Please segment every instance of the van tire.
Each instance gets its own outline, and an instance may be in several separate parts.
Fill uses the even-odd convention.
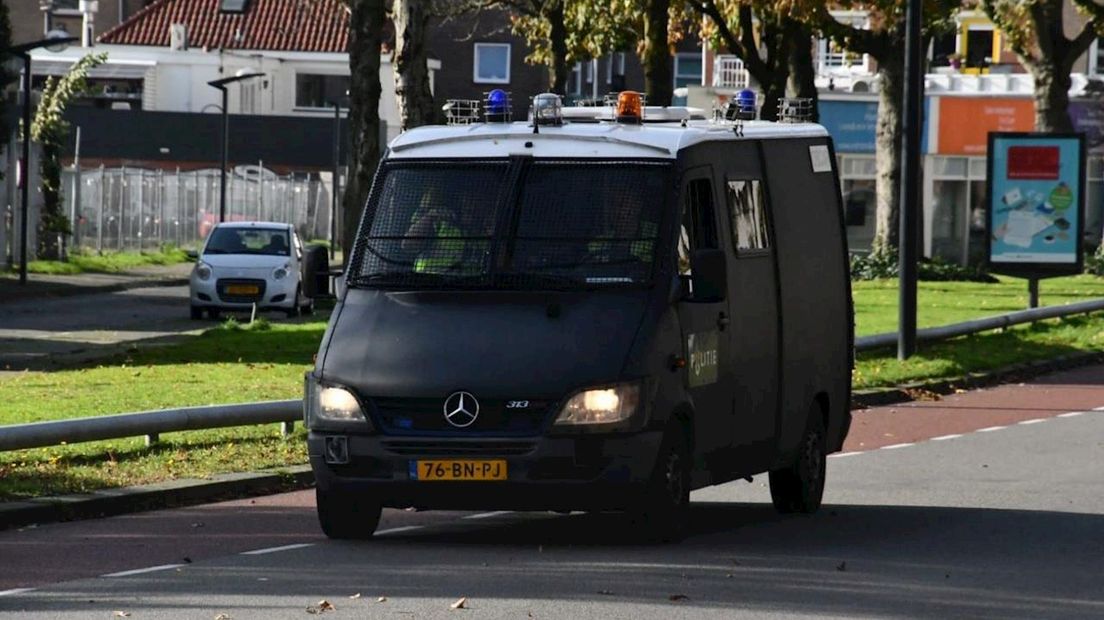
[[[811,407],[805,429],[798,447],[798,453],[792,466],[769,472],[770,489],[773,505],[778,512],[784,514],[803,513],[810,514],[816,512],[821,505],[825,483],[826,465],[826,435],[821,407],[815,402]]]
[[[378,526],[382,510],[380,505],[348,492],[316,490],[316,498],[317,514],[321,528],[327,537],[334,539],[354,540],[371,538]]]
[[[689,444],[682,424],[673,419],[665,433],[656,462],[655,468],[639,505],[629,512],[637,534],[647,542],[677,542],[685,536],[689,515],[689,500],[692,466]]]

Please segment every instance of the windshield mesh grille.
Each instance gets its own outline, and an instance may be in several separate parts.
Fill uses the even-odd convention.
[[[670,164],[649,162],[527,162],[514,169],[507,162],[457,165],[443,162],[384,166],[377,181],[358,237],[355,262],[349,278],[350,286],[498,288],[567,288],[614,285],[642,285],[650,282],[661,239],[662,217]]]

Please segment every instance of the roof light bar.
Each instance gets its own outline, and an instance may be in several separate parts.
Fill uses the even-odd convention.
[[[618,123],[639,124],[643,123],[643,110],[642,99],[639,93],[634,91],[623,91],[618,96],[615,112],[615,118]]]
[[[757,95],[755,91],[750,89],[744,89],[739,91],[725,104],[724,113],[725,120],[735,121],[738,120],[755,120],[757,115]]]

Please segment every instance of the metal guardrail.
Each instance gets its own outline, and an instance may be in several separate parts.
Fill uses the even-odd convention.
[[[285,400],[252,403],[182,408],[15,425],[0,426],[0,451],[16,450],[83,442],[145,436],[148,444],[156,442],[160,433],[273,423],[281,423],[284,434],[290,433],[295,421],[302,418],[302,400]],[[942,326],[918,330],[918,341],[935,341],[1047,319],[1099,311],[1104,311],[1104,298],[1089,301],[1032,309]],[[895,345],[897,333],[884,333],[856,338],[855,351],[864,351]]]
[[[302,400],[286,400],[239,404],[181,408],[15,425],[0,426],[0,451],[25,449],[83,442],[141,436],[145,436],[148,444],[156,442],[160,433],[271,423],[282,423],[285,434],[290,432],[295,421],[302,419]]]
[[[1104,310],[1104,298],[1089,301],[1030,309],[942,326],[927,328],[918,330],[916,338],[920,341],[935,341],[1028,323],[1036,321]],[[855,351],[864,351],[896,345],[898,336],[893,332],[856,338]]]

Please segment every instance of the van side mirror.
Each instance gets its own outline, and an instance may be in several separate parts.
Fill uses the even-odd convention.
[[[344,296],[345,288],[345,276],[346,275],[342,274],[335,277],[333,282],[334,290],[335,297],[339,300]]]
[[[727,285],[727,271],[725,253],[720,249],[713,248],[696,250],[691,257],[693,301],[708,302],[718,302],[726,299]]]

